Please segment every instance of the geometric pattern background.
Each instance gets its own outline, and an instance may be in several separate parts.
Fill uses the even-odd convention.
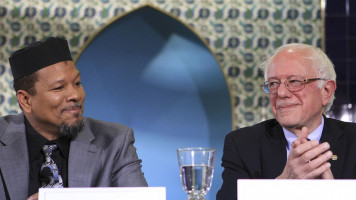
[[[259,65],[264,59],[269,54],[277,47],[283,44],[294,42],[310,44],[322,48],[322,31],[323,27],[321,5],[321,0],[99,0],[1,0],[0,9],[0,116],[19,113],[20,109],[17,104],[15,94],[12,88],[12,77],[8,59],[12,52],[29,43],[51,36],[58,36],[66,38],[69,42],[71,51],[74,58],[82,51],[86,41],[98,31],[114,20],[144,6],[151,6],[177,19],[198,35],[211,51],[217,60],[225,77],[230,91],[232,104],[233,128],[248,126],[273,117],[269,107],[268,97],[259,86],[264,80],[262,73],[259,69]]]

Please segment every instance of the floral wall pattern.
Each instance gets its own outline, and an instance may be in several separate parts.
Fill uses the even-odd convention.
[[[1,0],[0,5],[0,116],[19,113],[20,109],[17,104],[15,94],[12,89],[12,77],[8,59],[12,52],[29,43],[51,36],[58,36],[66,38],[69,42],[73,56],[78,55],[86,41],[98,30],[109,23],[112,18],[121,16],[143,6],[149,5],[168,13],[190,27],[202,38],[215,55],[225,76],[231,94],[233,122],[233,127],[238,128],[254,124],[266,119],[273,117],[269,107],[269,100],[259,86],[263,81],[263,76],[259,69],[259,65],[266,56],[274,49],[282,44],[294,42],[306,43],[321,47],[322,43],[322,32],[321,5],[320,0],[84,0]]]

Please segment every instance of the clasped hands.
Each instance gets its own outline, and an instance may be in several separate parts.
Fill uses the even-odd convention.
[[[287,161],[286,165],[282,173],[277,179],[334,179],[333,175],[330,168],[331,164],[327,161],[332,158],[333,153],[329,150],[331,146],[326,142],[319,144],[319,142],[314,140],[310,141],[307,140],[308,132],[307,128],[303,126],[300,136],[293,142],[291,150],[289,155]]]

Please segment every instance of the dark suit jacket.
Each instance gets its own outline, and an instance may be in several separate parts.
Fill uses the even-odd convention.
[[[287,158],[286,153],[286,147],[287,143],[282,128],[276,120],[271,119],[250,127],[243,128],[233,131],[227,135],[225,139],[224,150],[222,158],[222,166],[225,168],[222,174],[223,182],[222,186],[217,195],[216,200],[237,200],[237,179],[274,179],[281,174],[285,166]],[[324,126],[321,138],[321,142],[329,142],[332,153],[338,156],[337,160],[330,160],[332,173],[336,179],[352,179],[356,178],[356,124],[352,123],[348,123],[324,117]]]
[[[85,128],[75,140],[71,141],[68,164],[68,183],[69,187],[85,187],[140,186],[148,186],[141,170],[141,162],[138,158],[135,147],[133,146],[134,138],[132,129],[120,124],[105,122],[88,118],[84,118]],[[23,113],[16,116],[7,116],[0,118],[0,200],[6,199],[21,200],[28,198],[29,170],[29,162]]]

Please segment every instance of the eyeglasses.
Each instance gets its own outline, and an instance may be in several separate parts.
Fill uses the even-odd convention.
[[[292,92],[296,92],[301,90],[305,88],[305,84],[310,83],[314,81],[321,80],[326,80],[328,79],[321,78],[317,78],[307,79],[303,77],[292,77],[285,81],[284,80],[284,84],[288,90]],[[278,80],[271,80],[263,83],[261,86],[266,94],[273,94],[277,93],[279,87],[282,82],[281,82]]]

